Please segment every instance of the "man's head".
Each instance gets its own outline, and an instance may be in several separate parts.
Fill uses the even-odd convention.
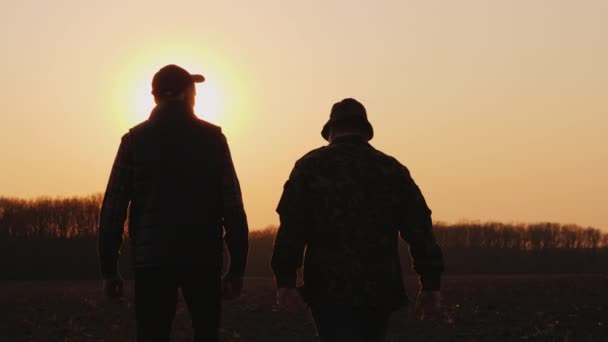
[[[154,76],[152,82],[152,93],[157,104],[168,101],[185,101],[193,107],[195,103],[195,98],[196,92],[195,83],[204,82],[205,78],[201,75],[195,74],[191,74],[184,69],[176,65],[170,64],[160,69]]]
[[[350,135],[357,135],[368,141],[372,139],[374,134],[373,128],[367,119],[367,115],[365,107],[355,99],[348,98],[334,104],[331,111],[329,120],[325,125],[321,133],[324,139],[331,142],[334,139],[339,136]]]

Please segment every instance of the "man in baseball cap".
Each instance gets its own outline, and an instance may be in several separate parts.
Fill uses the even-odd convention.
[[[160,69],[154,76],[152,82],[152,94],[157,98],[170,98],[174,97],[190,87],[194,87],[195,83],[201,83],[205,81],[204,76],[199,74],[191,74],[184,69],[174,64],[170,64]]]
[[[225,136],[219,127],[198,118],[194,115],[195,84],[205,81],[202,75],[193,75],[177,65],[166,65],[155,74],[152,81],[152,91],[156,104],[148,120],[132,128],[123,137],[114,163],[101,209],[98,238],[98,250],[104,289],[107,297],[114,298],[122,296],[122,281],[118,268],[118,257],[123,238],[123,227],[128,211],[131,252],[135,278],[135,306],[137,326],[137,341],[169,341],[172,323],[176,311],[177,295],[180,288],[191,315],[195,341],[218,341],[222,295],[226,299],[238,297],[241,292],[248,249],[248,227],[239,184]],[[224,239],[227,245],[231,260],[227,275],[222,283],[222,260]]]

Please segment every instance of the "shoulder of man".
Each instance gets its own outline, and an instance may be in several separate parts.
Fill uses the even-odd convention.
[[[323,159],[324,152],[327,148],[324,146],[310,151],[297,160],[284,186],[284,190],[276,210],[279,214],[284,215],[291,213],[297,212],[299,207],[298,203],[302,203],[302,199],[306,197],[306,190],[308,182],[316,177],[318,168],[314,166],[318,164],[318,161]]]
[[[146,129],[152,124],[150,120],[146,120],[130,128],[127,133],[123,136],[123,138],[130,135],[136,134],[141,131]]]
[[[197,118],[196,117],[195,123],[200,127],[208,130],[213,133],[220,134],[222,134],[222,128],[219,126],[204,120]]]
[[[393,169],[394,171],[403,175],[409,176],[410,173],[407,167],[401,163],[398,159],[379,150],[373,148],[373,153],[375,157],[378,161],[383,167]]]
[[[218,134],[222,134],[222,129],[221,127],[204,120],[195,117],[195,121],[196,126],[200,127],[209,131],[210,132]],[[132,133],[136,133],[139,131],[144,130],[156,124],[153,120],[146,120],[130,128],[127,134]]]
[[[323,146],[310,151],[302,156],[301,158],[297,160],[294,166],[294,171],[298,170],[302,171],[310,169],[315,167],[318,162],[322,162],[326,155],[327,150],[327,146]]]

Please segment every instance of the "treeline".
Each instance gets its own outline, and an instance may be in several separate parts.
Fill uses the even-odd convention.
[[[0,240],[26,239],[71,239],[95,236],[102,198],[101,193],[84,197],[54,198],[45,197],[30,200],[0,197]]]
[[[586,228],[571,224],[565,225],[554,223],[514,224],[508,224],[497,222],[475,223],[474,221],[454,224],[436,223],[434,227],[436,237],[440,245],[446,248],[498,248],[528,250],[553,249],[558,248],[577,249],[581,248],[588,249],[608,247],[608,234],[603,233],[598,229],[590,227]]]
[[[599,229],[552,223],[520,224],[466,222],[455,224],[435,223],[435,235],[443,250],[447,274],[539,274],[574,273],[606,273],[608,269],[608,234],[603,234]],[[85,197],[63,198],[43,198],[31,200],[0,198],[0,280],[69,279],[99,279],[96,243],[96,233],[102,195],[93,195]],[[249,259],[246,276],[271,277],[270,263],[276,227],[251,231]],[[130,246],[126,238],[120,259],[122,273],[127,278],[131,277],[130,260]],[[413,275],[410,266],[411,262],[407,244],[401,240],[399,247],[404,274]]]
[[[508,224],[497,222],[465,222],[455,224],[435,223],[435,236],[443,248],[499,248],[525,250],[533,250],[563,248],[572,249],[591,249],[608,247],[608,235],[595,228],[585,228],[575,225],[563,225],[555,223],[515,224]],[[66,198],[40,198],[32,200],[5,198],[0,197],[0,240],[22,240],[95,238],[102,197],[101,193],[89,196]],[[275,228],[271,227],[252,234],[252,238],[274,237]]]

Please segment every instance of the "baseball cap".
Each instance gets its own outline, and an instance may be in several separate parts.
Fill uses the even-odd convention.
[[[152,94],[161,97],[169,97],[177,95],[189,87],[194,85],[194,83],[200,83],[205,81],[204,76],[199,74],[191,74],[184,69],[174,64],[170,64],[163,67],[155,74],[152,80]]]

